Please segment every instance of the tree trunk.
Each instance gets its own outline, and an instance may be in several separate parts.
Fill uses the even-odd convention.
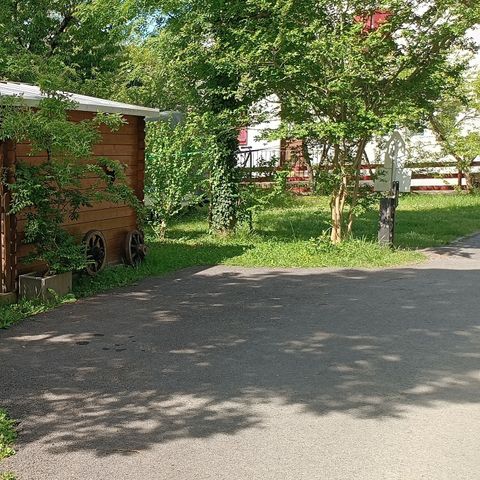
[[[331,242],[335,244],[340,243],[343,239],[344,209],[348,193],[348,173],[345,168],[346,159],[348,154],[344,145],[342,149],[338,143],[334,147],[334,154],[333,161],[334,173],[339,175],[340,180],[338,186],[333,190],[330,203],[331,211],[331,218],[332,222],[331,229]]]
[[[338,186],[332,192],[330,203],[331,215],[331,234],[330,239],[333,244],[337,244],[341,242],[342,238],[342,221],[343,211],[342,207],[344,194],[343,191],[343,185],[344,183],[343,178],[344,176],[342,172],[342,180]],[[334,172],[340,172],[342,171],[340,163],[340,148],[337,143],[334,147],[334,151],[333,164]]]
[[[302,157],[305,164],[306,164],[309,178],[310,188],[311,192],[315,192],[314,172],[312,163],[310,153],[308,149],[308,146],[305,140],[302,140]]]
[[[332,243],[336,244],[340,243],[343,239],[344,208],[347,195],[347,191],[346,187],[347,179],[346,174],[342,179],[342,183],[340,188],[332,194],[331,203],[331,213],[332,225],[331,236],[330,238]]]
[[[166,235],[167,227],[167,221],[163,218],[162,218],[159,224],[158,229],[158,236],[160,240],[164,240]]]
[[[472,193],[474,189],[473,183],[472,176],[470,171],[466,171],[468,172],[464,172],[464,175],[466,183],[466,189],[468,193]]]
[[[236,159],[234,153],[231,151],[218,158],[211,174],[211,200],[210,211],[211,229],[215,232],[224,236],[234,232],[237,222],[237,215],[239,199],[239,182],[238,173],[236,167]]]
[[[340,192],[336,192],[332,195],[331,204],[331,219],[332,223],[331,228],[331,234],[330,239],[333,244],[337,244],[341,242],[342,236],[342,213],[340,207],[341,201],[341,197]]]
[[[365,148],[367,141],[363,138],[359,143],[354,163],[355,176],[353,192],[352,193],[352,199],[350,207],[347,229],[347,236],[350,237],[352,233],[354,220],[355,220],[355,207],[357,206],[359,193],[360,189],[360,178],[362,159],[364,154]]]

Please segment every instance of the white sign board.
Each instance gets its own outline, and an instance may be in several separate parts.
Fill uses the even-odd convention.
[[[405,142],[399,132],[394,132],[387,143],[386,151],[385,155],[384,166],[377,169],[374,190],[380,192],[387,192],[392,190],[392,182],[399,181],[399,192],[409,192],[411,184],[411,171],[404,168],[406,160],[406,147]]]

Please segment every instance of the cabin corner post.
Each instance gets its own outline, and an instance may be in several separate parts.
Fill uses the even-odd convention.
[[[145,174],[145,121],[144,117],[138,117],[137,120],[137,170],[136,174],[137,176],[136,189],[136,194],[139,200],[143,202],[144,198],[144,192],[145,182],[144,178]]]
[[[0,293],[10,293],[16,291],[17,269],[17,251],[16,216],[9,213],[11,200],[11,195],[5,183],[12,183],[14,178],[15,153],[12,142],[6,141],[0,142],[0,169],[1,173],[0,190],[0,262],[1,266],[0,273]]]

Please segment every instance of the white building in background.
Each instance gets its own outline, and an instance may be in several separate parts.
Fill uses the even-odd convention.
[[[410,165],[412,172],[411,187],[413,191],[423,191],[454,190],[466,184],[465,179],[459,173],[453,160],[448,158],[435,162],[431,161],[419,162],[412,153],[415,149],[433,152],[439,148],[434,135],[431,131],[426,130],[421,134],[409,136],[402,134],[406,143],[406,163]],[[276,162],[290,160],[292,147],[298,149],[299,143],[288,144],[282,140],[265,140],[265,132],[279,127],[280,121],[275,113],[278,109],[278,99],[270,97],[261,106],[269,119],[241,130],[239,137],[240,150],[238,162],[249,168],[258,168]],[[383,163],[385,156],[384,145],[377,142],[372,142],[367,146],[362,179],[363,184],[373,184],[372,175],[375,175],[376,167]],[[471,32],[471,37],[480,47],[480,28]],[[472,69],[480,67],[480,51],[471,61]],[[298,168],[292,174],[297,180],[305,176],[305,170]],[[473,165],[471,172],[480,174],[480,158]],[[310,152],[313,161],[318,161],[318,155],[314,152]],[[411,165],[417,160],[417,165]],[[471,128],[477,128],[473,124]]]

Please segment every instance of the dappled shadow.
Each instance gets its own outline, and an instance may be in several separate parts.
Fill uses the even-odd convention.
[[[475,253],[466,249],[462,246],[455,245],[439,247],[432,247],[425,250],[426,253],[432,256],[439,255],[437,256],[455,257],[472,258]]]
[[[110,285],[129,284],[147,276],[159,275],[185,268],[201,265],[200,269],[204,269],[208,265],[214,265],[225,262],[246,252],[251,246],[242,243],[230,244],[218,244],[202,243],[191,245],[186,242],[150,241],[148,245],[148,254],[146,259],[139,267],[126,269],[122,266],[115,266],[107,268],[94,277],[85,274],[77,276],[74,286],[74,292],[77,297],[91,296],[92,292],[105,291]]]
[[[99,456],[118,454],[129,455],[175,439],[200,438],[266,427],[263,406],[274,404],[297,406],[303,415],[320,416],[338,412],[360,419],[405,418],[411,407],[432,408],[439,403],[480,404],[480,300],[477,293],[478,262],[462,269],[434,262],[422,268],[403,268],[381,271],[348,270],[328,271],[309,270],[277,271],[227,269],[187,270],[163,278],[146,280],[138,286],[70,305],[0,333],[2,376],[0,402],[22,421],[20,443],[40,442],[47,451],[56,454],[72,451],[93,451]]]
[[[431,247],[424,250],[431,258],[448,258],[456,261],[461,260],[478,259],[480,250],[480,235],[474,234],[458,240],[446,246],[436,247]],[[463,263],[463,265],[471,266],[476,264],[468,262],[467,264]]]

